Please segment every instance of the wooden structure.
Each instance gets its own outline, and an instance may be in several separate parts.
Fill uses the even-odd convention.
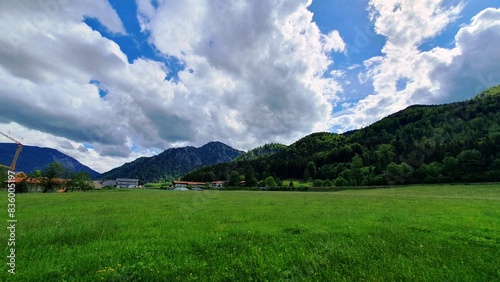
[[[14,171],[19,156],[22,150],[23,144],[19,141],[15,139],[9,135],[4,133],[0,131],[0,134],[15,142],[18,146],[13,158],[12,162],[10,166],[2,165],[3,166],[9,168],[10,171]]]

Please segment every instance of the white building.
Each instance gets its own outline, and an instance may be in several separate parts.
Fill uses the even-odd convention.
[[[132,179],[122,178],[118,178],[114,181],[116,182],[116,187],[119,188],[137,188],[139,185],[139,179]]]

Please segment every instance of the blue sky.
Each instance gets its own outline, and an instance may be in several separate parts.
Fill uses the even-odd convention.
[[[436,104],[464,100],[489,87],[500,84],[500,51],[500,3],[492,0],[423,0],[418,2],[407,0],[342,0],[238,1],[216,0],[58,1],[36,2],[7,0],[0,4],[0,76],[3,88],[0,92],[0,130],[14,132],[28,144],[57,148],[99,171],[105,171],[141,156],[151,156],[173,146],[200,146],[210,141],[221,141],[236,148],[246,150],[271,142],[290,144],[307,134],[319,131],[342,132],[363,127],[412,104]]]
[[[322,32],[326,34],[334,30],[338,30],[350,48],[346,53],[341,53],[331,54],[336,64],[331,66],[331,70],[335,67],[346,68],[354,64],[361,64],[365,60],[375,56],[381,55],[381,50],[385,41],[384,37],[376,34],[373,29],[373,25],[369,19],[367,13],[367,0],[357,0],[345,3],[349,1],[314,1],[307,9],[314,13],[313,20]],[[184,69],[184,65],[175,57],[167,57],[163,54],[159,54],[154,45],[151,45],[148,41],[150,34],[147,32],[141,32],[140,26],[137,17],[137,4],[133,1],[125,1],[113,0],[109,2],[121,18],[128,35],[119,35],[111,33],[100,22],[94,18],[86,18],[85,23],[108,38],[118,43],[130,62],[138,58],[144,57],[164,62],[167,67],[174,72],[170,75],[175,77],[176,72]],[[345,7],[338,9],[339,2]]]
[[[361,64],[363,61],[372,57],[381,55],[381,50],[385,42],[385,38],[375,33],[373,24],[369,19],[367,11],[367,0],[355,0],[353,1],[313,1],[309,8],[314,14],[313,19],[323,33],[327,33],[335,29],[339,31],[348,48],[347,54],[335,54],[334,59],[338,67],[347,67],[353,64]],[[344,6],[339,10],[339,5]]]

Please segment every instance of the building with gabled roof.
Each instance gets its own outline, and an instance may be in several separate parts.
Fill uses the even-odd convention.
[[[208,185],[212,187],[223,187],[223,186],[225,182],[223,181],[203,182],[182,181],[173,181],[173,187],[176,188],[189,186],[198,187],[203,187]]]
[[[16,185],[20,184],[22,181],[26,181],[26,183],[28,186],[28,190],[31,191],[42,191],[45,184],[43,184],[50,180],[46,177],[42,177],[34,178],[29,177],[23,172],[19,172],[15,174],[14,179],[10,180],[5,180],[3,183],[8,184],[12,183]],[[53,177],[50,181],[57,187],[64,187],[69,181],[68,179],[54,178]]]

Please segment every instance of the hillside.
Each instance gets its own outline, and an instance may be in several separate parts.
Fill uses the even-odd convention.
[[[260,146],[238,156],[234,161],[251,160],[274,154],[283,150],[287,148],[287,146],[282,144],[274,143],[270,143],[262,146]]]
[[[424,106],[420,105],[413,106],[385,118],[367,127],[344,134],[324,133],[315,133],[301,139],[284,150],[272,155],[254,160],[241,161],[217,165],[196,170],[186,175],[183,179],[190,180],[206,179],[213,175],[216,180],[226,178],[233,170],[244,176],[245,171],[252,170],[259,181],[269,176],[280,179],[295,178],[330,180],[326,185],[377,185],[411,183],[466,182],[500,181],[500,85],[490,89],[467,101],[441,105]]]
[[[140,179],[141,183],[153,182],[163,180],[169,181],[181,176],[186,173],[196,168],[230,161],[244,153],[220,142],[211,142],[201,147],[197,148],[191,146],[187,147],[168,149],[158,155],[151,157],[142,157],[104,173],[100,177],[100,179],[133,178]]]
[[[36,170],[42,170],[52,162],[59,162],[65,167],[75,172],[86,172],[90,174],[93,179],[97,177],[101,174],[82,164],[75,159],[54,149],[34,146],[24,145],[21,153],[17,162],[15,171],[22,171],[26,173],[30,173]],[[9,165],[11,164],[13,157],[17,148],[17,144],[11,143],[0,143],[0,164]]]

